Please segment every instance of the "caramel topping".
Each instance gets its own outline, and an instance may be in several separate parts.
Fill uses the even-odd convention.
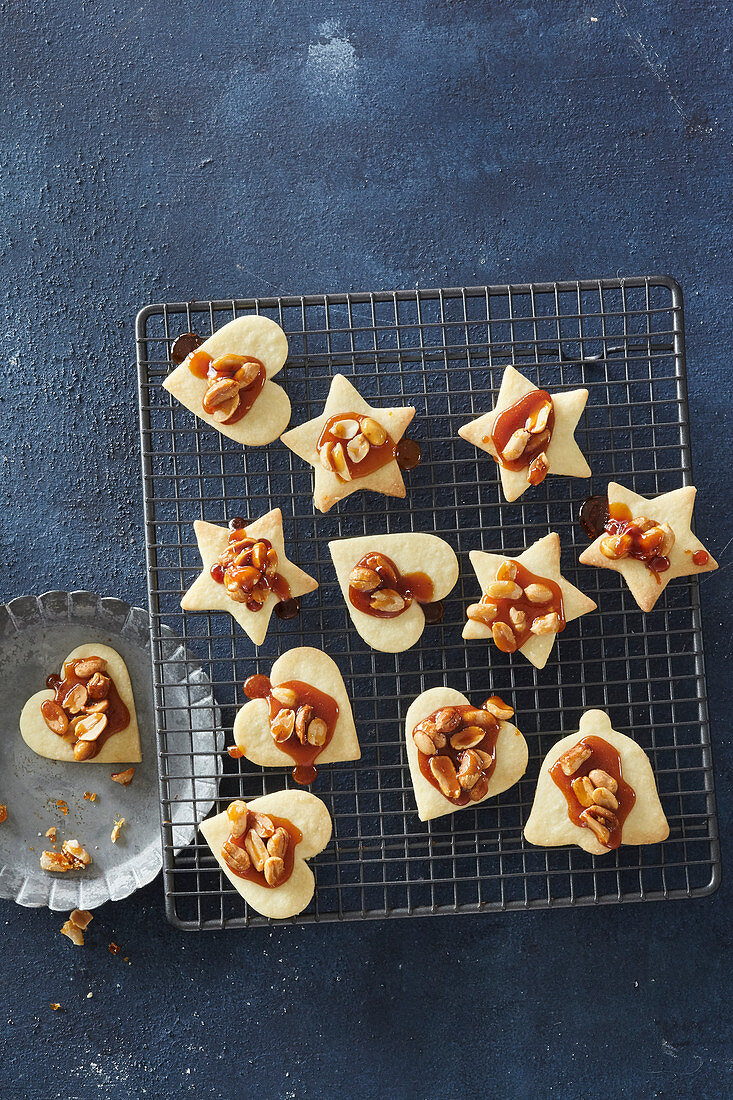
[[[199,348],[204,341],[197,333],[189,332],[178,336],[171,347],[170,354],[171,360],[177,364],[182,364],[195,350]]]
[[[402,438],[397,446],[396,457],[397,463],[400,469],[404,471],[410,471],[415,468],[420,463],[422,454],[420,445],[416,440],[409,438]]]
[[[674,536],[670,528],[645,517],[633,517],[630,509],[623,503],[609,503],[609,516],[603,528],[611,538],[602,540],[601,549],[604,555],[616,560],[626,557],[641,561],[653,574],[657,575],[669,569],[670,561],[665,552],[674,544]]]
[[[588,538],[592,541],[604,532],[606,523],[609,517],[607,496],[605,494],[591,496],[583,501],[579,511],[578,520]]]
[[[40,708],[46,725],[70,744],[76,760],[87,760],[97,755],[105,742],[112,736],[128,727],[130,720],[129,711],[119,694],[113,679],[108,674],[105,659],[94,656],[74,660],[65,664],[62,677],[52,674],[46,679],[46,687],[54,691],[53,699],[44,701]]]
[[[545,452],[551,439],[554,426],[554,406],[550,394],[543,390],[533,390],[496,417],[491,434],[491,440],[497,455],[499,464],[509,470],[520,471],[528,468],[538,456]],[[539,484],[546,474],[547,470],[540,474],[538,466],[532,472],[531,484]]]
[[[241,835],[230,834],[222,847],[222,857],[230,870],[238,877],[267,888],[276,888],[286,883],[292,874],[296,846],[303,838],[303,832],[288,819],[270,814],[259,814],[249,811],[248,819],[259,819],[268,824],[257,833],[257,824]],[[251,855],[253,844],[252,832],[258,837],[257,850],[263,854],[258,862],[268,864],[269,852],[274,836],[281,828],[287,835],[287,845],[277,858],[282,860],[282,865],[276,881],[268,881],[266,866],[258,869]],[[237,853],[244,853],[240,863]],[[259,835],[263,833],[270,833],[270,837]]]
[[[706,550],[697,550],[692,555],[692,560],[695,565],[699,567],[702,567],[708,564],[710,556]]]
[[[479,604],[470,606],[467,611],[467,617],[491,628],[494,643],[504,652],[512,653],[519,649],[534,635],[557,633],[564,630],[566,624],[562,592],[558,582],[534,574],[518,561],[507,559],[499,568],[496,581],[489,585]]]
[[[216,582],[224,585],[229,596],[236,602],[244,603],[249,611],[256,612],[262,608],[270,591],[281,601],[290,599],[290,588],[288,583],[278,572],[278,561],[277,554],[269,540],[248,537],[245,528],[237,527],[229,533],[227,545],[209,571]]]
[[[229,354],[214,359],[206,352],[199,348],[191,352],[185,360],[189,370],[197,377],[207,381],[207,388],[202,402],[204,410],[220,423],[229,424],[238,422],[249,412],[264,386],[266,379],[266,371],[263,363],[254,357]]]
[[[296,763],[292,773],[294,781],[302,785],[312,784],[317,775],[316,761],[333,737],[339,713],[339,706],[335,699],[312,685],[301,681],[289,681],[273,686],[267,676],[257,674],[248,678],[244,684],[245,695],[251,699],[266,699],[268,703],[271,733],[278,748]]]
[[[374,472],[396,458],[397,445],[380,423],[371,417],[351,412],[344,412],[331,417],[326,422],[317,441],[316,447],[321,464],[326,469],[334,473],[343,481],[348,481],[366,476]]]
[[[496,743],[500,727],[500,721],[485,710],[468,705],[443,707],[422,720],[411,733],[416,746],[421,774],[455,806],[463,806],[483,798],[487,793],[489,780],[496,764]]]
[[[426,573],[420,572],[402,574],[393,561],[381,553],[371,552],[362,557],[352,570],[350,575],[349,600],[354,607],[368,615],[381,618],[394,618],[404,612],[414,600],[422,604],[429,604],[433,601],[434,590],[433,583]]]
[[[549,770],[549,774],[565,796],[570,820],[578,826],[590,828],[605,847],[615,849],[621,844],[623,825],[635,802],[635,790],[623,779],[620,753],[608,742],[598,736],[586,736],[555,762]]]

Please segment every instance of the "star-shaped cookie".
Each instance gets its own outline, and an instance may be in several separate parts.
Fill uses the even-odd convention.
[[[470,551],[469,556],[484,595],[497,578],[497,572],[504,561],[514,561],[523,566],[538,578],[545,578],[557,584],[561,591],[564,616],[566,624],[596,608],[596,603],[567,581],[562,575],[560,569],[560,540],[558,534],[553,532],[542,538],[516,556],[478,551]],[[515,652],[521,652],[538,670],[544,668],[555,641],[556,633],[543,633],[531,635]],[[464,639],[492,638],[492,627],[469,618],[463,630]]]
[[[195,521],[193,526],[204,568],[181,600],[181,608],[190,611],[226,611],[233,617],[257,646],[265,640],[271,615],[279,600],[273,592],[269,592],[259,611],[251,611],[245,604],[232,600],[224,586],[212,577],[211,570],[226,547],[231,533],[228,528],[202,521]],[[318,589],[318,582],[291,562],[285,553],[282,512],[277,508],[243,528],[248,538],[268,540],[278,557],[277,571],[288,584],[292,599]]]
[[[626,505],[634,519],[643,516],[660,524],[669,524],[674,535],[674,545],[665,553],[670,563],[667,571],[653,572],[642,561],[629,557],[613,560],[603,554],[600,547],[605,531],[580,555],[579,561],[583,564],[616,571],[623,576],[635,601],[644,612],[651,610],[670,581],[680,577],[713,571],[718,568],[718,564],[691,530],[691,522],[697,489],[691,484],[653,498],[646,498],[612,481],[608,486],[607,495],[609,504]],[[699,565],[693,560],[696,554],[701,561]]]
[[[457,429],[460,436],[491,455],[499,467],[500,477],[505,498],[510,502],[519,498],[530,486],[527,468],[517,470],[507,468],[501,463],[492,439],[492,433],[497,417],[539,388],[509,364],[504,369],[501,386],[495,407],[489,412]],[[590,477],[591,471],[574,438],[575,430],[588,398],[587,389],[577,389],[564,392],[551,394],[555,418],[551,437],[545,449],[549,474],[576,477]]]
[[[202,402],[207,389],[207,380],[193,375],[186,360],[168,375],[162,385],[184,406],[222,434],[243,445],[260,446],[274,441],[288,425],[291,409],[289,398],[283,389],[270,380],[284,367],[288,351],[287,337],[278,324],[268,318],[256,314],[238,318],[226,324],[205,341],[198,349],[215,359],[224,355],[252,356],[264,365],[266,381],[248,412],[240,419],[230,423],[220,422],[204,410]]]
[[[315,470],[313,499],[316,509],[325,513],[338,501],[357,491],[368,490],[404,499],[406,491],[401,471],[394,456],[379,467],[359,476],[358,466],[354,467],[355,475],[349,480],[344,480],[332,469],[325,467],[317,445],[326,424],[339,414],[371,418],[387,432],[393,444],[397,445],[415,414],[415,409],[407,406],[376,408],[369,405],[348,379],[341,375],[334,375],[322,414],[317,417],[284,433],[280,440],[296,454],[310,464]]]

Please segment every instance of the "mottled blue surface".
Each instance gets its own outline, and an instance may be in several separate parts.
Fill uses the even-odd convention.
[[[3,569],[1,597],[78,586],[144,603],[143,547],[137,449],[133,322],[140,305],[157,300],[464,284],[660,272],[676,275],[684,289],[699,532],[723,562],[729,561],[730,458],[721,465],[720,401],[730,391],[730,251],[724,212],[730,208],[730,14],[724,2],[546,2],[227,2],[11,0],[0,4],[4,111],[0,118],[4,232],[0,238],[4,435],[0,469]],[[9,1097],[412,1097],[612,1095],[715,1098],[731,1094],[729,888],[704,901],[186,937],[165,923],[159,882],[97,916],[82,952],[58,935],[59,916],[2,903],[0,1085]],[[730,574],[722,570],[704,581],[703,596],[723,858],[731,826],[729,616],[722,600]]]

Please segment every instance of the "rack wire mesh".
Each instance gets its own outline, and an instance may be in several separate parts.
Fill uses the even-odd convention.
[[[279,652],[298,645],[316,645],[337,657],[350,694],[362,750],[360,762],[322,766],[314,788],[334,816],[334,839],[313,863],[317,893],[297,922],[537,908],[701,896],[717,888],[720,863],[713,786],[698,581],[670,584],[652,613],[642,614],[617,574],[577,566],[586,539],[576,520],[581,501],[614,479],[648,495],[691,482],[682,300],[679,285],[667,276],[525,285],[149,305],[138,315],[137,342],[147,561],[160,778],[166,909],[171,922],[188,929],[254,926],[269,923],[247,907],[223,876],[203,839],[178,852],[171,833],[172,779],[183,774],[196,778],[211,750],[172,730],[163,674],[162,623],[172,627],[208,672],[221,710],[222,729],[230,732],[246,676],[267,671]],[[188,330],[205,337],[228,320],[250,311],[276,319],[288,335],[291,354],[279,380],[290,394],[295,424],[319,413],[335,371],[353,377],[362,395],[377,405],[407,402],[418,409],[409,433],[422,445],[422,462],[408,477],[405,501],[358,493],[322,517],[312,507],[312,471],[281,444],[244,450],[192,416],[162,389],[173,339]],[[608,710],[615,728],[631,734],[650,756],[672,832],[664,845],[626,849],[596,859],[577,848],[537,849],[522,840],[541,759],[558,737],[578,728],[579,716],[589,706]],[[530,748],[530,766],[520,783],[494,800],[423,825],[416,816],[403,739],[405,710],[418,692],[446,681],[477,703],[494,691],[511,701]],[[396,656],[371,651],[351,627],[326,545],[333,537],[415,530],[436,531],[455,546],[462,572],[440,623],[428,627],[417,646]],[[283,508],[288,553],[321,583],[293,622],[273,620],[266,642],[257,651],[226,613],[182,613],[178,602],[201,568],[191,524],[198,518],[223,523],[236,514],[255,518],[276,504]],[[465,607],[479,595],[467,556],[470,548],[516,552],[550,530],[560,532],[564,574],[600,605],[561,634],[545,669],[460,637]],[[552,477],[511,505],[502,500],[495,463],[457,436],[457,427],[490,408],[509,361],[545,389],[585,385],[591,394],[576,436],[594,471],[590,482]],[[236,796],[248,798],[293,784],[287,767],[265,770],[222,753],[217,812]],[[205,815],[194,790],[186,809],[193,826]]]

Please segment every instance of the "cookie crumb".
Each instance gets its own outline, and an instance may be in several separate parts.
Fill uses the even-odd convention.
[[[61,1008],[61,1004],[52,1002],[51,1001],[50,1006],[53,1011],[57,1011]]]
[[[120,951],[120,947],[113,941],[111,941],[108,946],[109,952],[114,955],[118,954]]]
[[[55,844],[57,836],[57,831],[55,826],[51,826],[45,833],[45,837],[50,839],[52,843]]]
[[[119,837],[121,832],[122,826],[126,824],[126,819],[122,817],[115,820],[112,831],[111,836],[112,843],[116,843]]]
[[[97,797],[98,797],[96,793],[88,791],[86,791],[83,796],[85,800],[92,802],[96,801]]]
[[[55,800],[55,804],[57,808],[64,816],[68,816],[68,805],[65,801],[61,799]]]
[[[0,824],[4,823],[7,819],[8,814],[7,813],[7,804],[0,804]]]

